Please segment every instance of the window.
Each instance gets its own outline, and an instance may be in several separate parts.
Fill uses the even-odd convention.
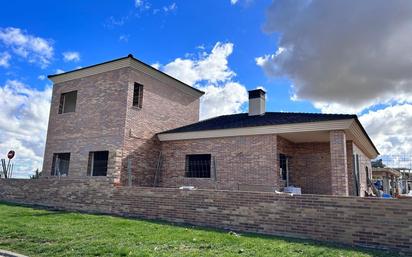
[[[209,154],[196,154],[192,155],[186,155],[186,177],[199,178],[210,178],[211,176],[211,155]]]
[[[53,156],[52,168],[51,175],[54,176],[68,176],[69,167],[70,157],[70,153],[54,153]]]
[[[142,85],[138,83],[134,83],[133,100],[133,106],[140,108],[142,108],[143,94],[143,85]]]
[[[59,110],[59,114],[64,113],[75,112],[76,107],[77,95],[77,91],[70,91],[72,92],[63,93],[61,94],[60,101]]]
[[[90,152],[89,154],[88,173],[89,176],[106,176],[107,174],[108,156],[109,152],[107,151],[98,151],[94,152]]]

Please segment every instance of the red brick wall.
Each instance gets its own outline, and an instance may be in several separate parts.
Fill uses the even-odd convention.
[[[81,177],[87,175],[87,167],[89,151],[102,151],[107,150],[113,155],[122,148],[124,135],[124,124],[126,113],[127,85],[128,87],[129,71],[124,68],[113,71],[56,84],[53,86],[53,90],[43,167],[44,175],[49,176],[51,172],[53,153],[70,152],[69,176],[74,177]],[[69,92],[77,89],[77,100],[75,112],[58,114],[60,98],[61,93]],[[108,175],[112,177],[116,175],[119,171],[119,164],[115,170],[116,163],[108,163],[113,169],[108,169]]]
[[[289,163],[289,185],[300,187],[303,194],[331,194],[331,175],[330,171],[331,167],[330,157],[330,147],[329,142],[325,143],[320,142],[304,143],[293,143],[279,136],[278,139],[278,152],[291,156]]]
[[[124,145],[123,172],[122,180],[125,185],[127,178],[126,166],[127,164],[127,159],[131,159],[133,185],[149,186],[153,185],[155,172],[160,150],[160,143],[154,134],[158,133],[199,121],[199,98],[179,90],[165,83],[134,69],[130,69],[128,90]],[[143,104],[141,109],[132,106],[134,81],[143,85]]]
[[[53,153],[70,152],[69,177],[83,177],[87,176],[88,158],[90,151],[109,151],[108,177],[120,183],[120,176],[125,184],[127,177],[127,160],[131,158],[133,181],[135,185],[151,185],[153,181],[154,170],[160,149],[160,144],[155,136],[156,133],[198,121],[199,115],[199,100],[198,96],[191,95],[148,75],[130,68],[124,68],[55,84],[53,90],[43,170],[45,176],[49,176],[51,172]],[[71,113],[58,114],[60,93],[78,90],[77,98],[76,111]],[[132,106],[134,81],[144,85],[143,108],[139,110]]]
[[[332,195],[340,195],[345,196],[349,195],[348,184],[347,156],[346,143],[346,136],[344,131],[335,130],[337,131],[330,131],[330,141],[331,163],[331,187]]]
[[[68,210],[73,210],[130,216],[226,229],[244,232],[252,232],[336,242],[351,245],[394,249],[412,253],[412,224],[411,220],[412,206],[412,199],[385,199],[312,195],[290,196],[266,192],[223,191],[207,190],[184,191],[177,189],[163,188],[113,187],[106,178],[83,179],[75,180],[67,179],[9,180],[0,180],[0,200],[28,204],[34,204]]]
[[[236,190],[240,189],[261,190],[270,190],[279,189],[280,185],[277,158],[276,135],[260,135],[258,136],[245,136],[191,140],[171,141],[162,142],[162,152],[165,156],[161,177],[161,186],[168,187],[179,187],[183,185],[194,186],[201,188],[211,188]],[[213,178],[185,178],[185,156],[188,154],[211,154],[215,160],[216,166],[216,180]]]
[[[356,195],[355,188],[355,179],[353,171],[354,163],[354,159],[353,155],[357,154],[359,159],[359,170],[360,192],[360,196],[364,196],[366,191],[371,194],[371,189],[367,187],[366,174],[366,166],[369,170],[369,174],[370,180],[372,175],[371,169],[372,171],[371,161],[356,144],[351,141],[347,141],[347,149],[348,171],[348,175],[349,195]]]

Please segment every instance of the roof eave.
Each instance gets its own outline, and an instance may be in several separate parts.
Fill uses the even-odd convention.
[[[132,67],[138,70],[137,66],[145,71],[141,70],[140,71],[154,75],[160,77],[181,87],[186,89],[186,91],[190,91],[195,97],[200,97],[206,93],[189,85],[153,67],[133,57],[130,53],[128,56],[93,65],[70,71],[58,74],[48,75],[48,77],[54,84],[59,83],[88,76],[122,68],[128,67]],[[132,61],[133,62],[139,65],[133,65]]]

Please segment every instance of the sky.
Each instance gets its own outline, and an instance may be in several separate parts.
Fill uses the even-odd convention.
[[[130,54],[148,64],[206,92],[201,101],[200,119],[247,111],[247,90],[262,88],[267,91],[267,111],[338,113],[356,113],[383,156],[409,156],[412,149],[410,129],[412,121],[412,2],[399,0],[330,1],[314,0],[231,0],[185,1],[181,0],[63,1],[28,1],[16,0],[3,3],[0,12],[0,156],[4,158],[10,149],[15,150],[15,176],[26,177],[37,168],[41,170],[50,104],[52,82],[46,76],[126,56]]]

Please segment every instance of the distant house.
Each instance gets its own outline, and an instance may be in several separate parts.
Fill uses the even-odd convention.
[[[395,169],[387,167],[373,167],[372,169],[372,173],[373,181],[379,185],[377,189],[382,191],[383,193],[388,194],[394,196],[400,193],[401,192],[397,192],[399,186],[398,181],[401,176],[401,172]]]
[[[193,186],[199,188],[234,190],[281,191],[287,186],[301,187],[302,193],[339,195],[363,195],[367,188],[366,177],[371,178],[371,162],[379,153],[363,128],[356,115],[269,112],[265,112],[265,92],[260,89],[249,91],[249,113],[219,116],[215,118],[199,121],[199,99],[204,93],[130,56],[49,77],[54,83],[43,170],[51,178],[55,176],[88,179],[111,179],[114,183],[125,185],[170,187]]]

